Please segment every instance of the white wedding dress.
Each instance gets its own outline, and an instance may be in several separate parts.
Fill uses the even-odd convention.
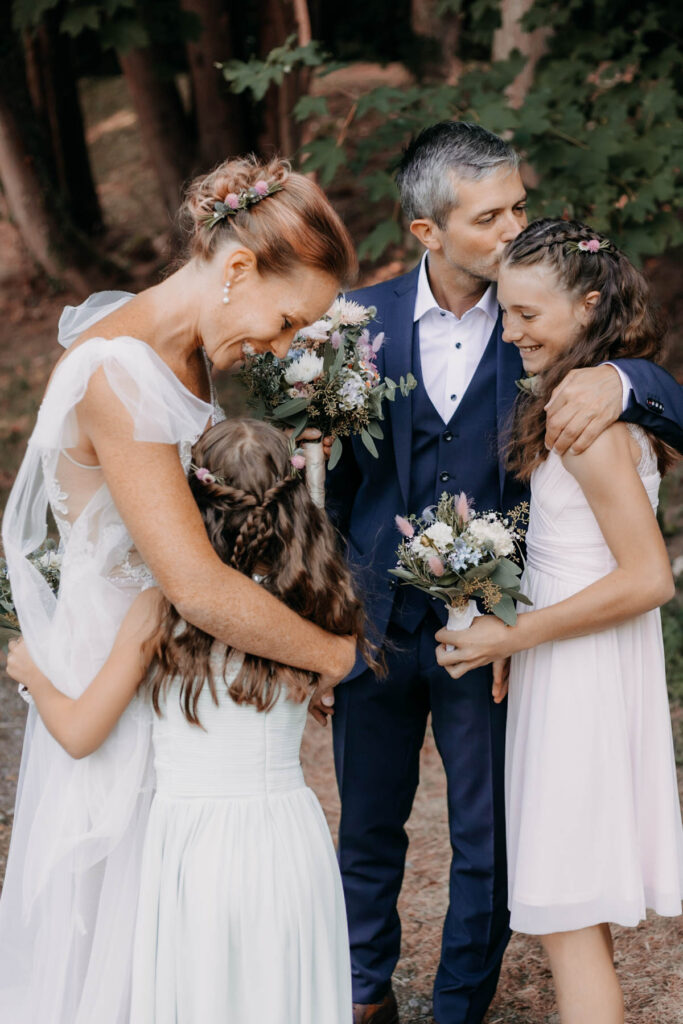
[[[511,928],[534,935],[576,929],[604,922],[635,926],[649,907],[663,915],[680,915],[683,895],[683,839],[666,684],[660,613],[656,610],[595,634],[541,645],[513,657],[508,698],[506,769],[506,805]],[[538,609],[562,601],[610,572],[616,565],[581,488],[554,452],[533,473],[530,523],[527,539],[528,563],[522,588]],[[630,426],[643,451],[638,472],[655,509],[660,479],[647,436],[639,427]]]
[[[48,733],[33,708],[29,710],[10,851],[0,907],[0,1021],[4,1024],[128,1024],[132,949],[142,846],[153,789],[150,708],[136,697],[102,747],[84,760],[72,760]],[[106,660],[121,622],[138,592],[152,582],[115,507],[100,468],[75,464],[69,450],[76,442],[75,410],[93,373],[102,368],[124,415],[132,421],[136,440],[177,445],[187,468],[192,444],[216,414],[213,407],[192,395],[148,345],[131,337],[90,339],[65,357],[50,381],[3,519],[3,541],[22,632],[34,661],[65,694],[79,696]],[[77,308],[67,308],[60,322],[60,342],[67,347],[78,335],[131,297],[121,293],[100,293]],[[48,504],[58,526],[63,555],[58,599],[26,558],[45,539]]]
[[[145,842],[135,943],[131,1024],[350,1024],[352,1017],[350,958],[343,891],[330,833],[318,800],[304,782],[299,756],[308,703],[292,703],[283,690],[270,712],[259,712],[252,706],[235,704],[219,674],[224,658],[217,644],[216,683],[220,705],[214,704],[207,685],[200,695],[198,711],[203,729],[188,723],[178,702],[178,690],[171,687],[162,718],[154,717],[153,740],[157,784]],[[237,660],[228,669],[228,678],[235,673]]]

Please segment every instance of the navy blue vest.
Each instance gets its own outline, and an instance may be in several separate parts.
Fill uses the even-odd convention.
[[[496,332],[494,328],[471,382],[449,422],[445,424],[429,398],[422,380],[419,339],[419,322],[413,329],[412,364],[418,384],[412,395],[412,436],[409,510],[417,513],[436,503],[443,492],[456,493],[465,490],[479,511],[500,508],[500,482],[497,446],[496,376],[497,366]],[[416,629],[432,604],[428,596],[411,587],[401,587],[397,594],[390,618],[410,633]]]

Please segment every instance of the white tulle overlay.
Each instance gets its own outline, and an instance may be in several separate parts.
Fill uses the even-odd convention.
[[[78,762],[70,758],[45,730],[34,709],[30,709],[22,759],[13,832],[0,908],[0,1021],[13,1024],[127,1024],[129,1012],[130,961],[142,841],[152,794],[151,714],[147,706],[135,699],[100,750]],[[122,619],[140,589],[154,582],[135,550],[98,467],[78,465],[68,451],[76,441],[76,409],[94,372],[102,368],[123,416],[131,417],[136,440],[177,445],[188,462],[190,446],[211,419],[212,406],[191,395],[150,347],[135,338],[90,339],[65,356],[51,380],[3,519],[3,540],[22,631],[33,659],[64,693],[75,696],[82,692],[106,659]],[[58,526],[63,554],[60,590],[57,600],[26,558],[45,539],[48,504]],[[108,292],[64,313],[59,340],[66,344],[131,296]]]
[[[649,907],[664,915],[680,915],[683,892],[683,840],[668,702],[659,611],[654,611],[590,636],[541,645],[512,659],[509,695],[506,765],[506,798],[511,926],[517,931],[539,934],[576,929],[604,922],[635,926]],[[611,571],[616,565],[582,491],[555,453],[533,473],[527,568],[522,588],[539,608],[560,602]],[[632,427],[643,451],[639,472],[654,508],[657,503],[659,477],[648,441],[640,428]]]
[[[291,703],[284,692],[270,711],[261,714],[251,705],[236,705],[218,677],[219,706],[213,703],[207,686],[200,696],[199,716],[205,731],[187,722],[172,688],[161,719],[154,720],[154,754],[157,782],[145,844],[135,945],[131,1024],[348,1024],[352,1016],[350,961],[343,891],[329,830],[317,799],[304,782],[298,754],[308,705]]]

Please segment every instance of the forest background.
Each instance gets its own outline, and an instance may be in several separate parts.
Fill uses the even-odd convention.
[[[405,143],[424,125],[447,118],[473,119],[508,138],[522,154],[531,214],[582,218],[606,233],[643,267],[670,322],[666,366],[683,381],[683,305],[676,273],[683,237],[681,217],[683,130],[681,119],[683,5],[617,0],[260,0],[5,0],[0,10],[0,508],[14,479],[47,377],[57,357],[56,325],[61,308],[101,288],[139,289],[158,280],[174,254],[174,217],[185,180],[233,153],[283,154],[325,187],[359,246],[363,284],[393,276],[412,266],[419,254],[401,216],[392,174]],[[430,1021],[429,997],[446,897],[448,854],[443,773],[430,737],[423,752],[422,783],[410,825],[411,848],[402,903],[405,945],[395,984],[406,1022]],[[628,994],[629,1021],[683,1024],[683,928],[675,921],[652,920],[618,937],[617,962]],[[489,1021],[529,1024],[554,1021],[549,976],[535,941],[514,937]],[[5,679],[0,714],[0,879],[9,838],[24,711]],[[683,782],[683,591],[662,612],[680,778]],[[328,732],[308,730],[305,749],[306,770],[335,829],[338,812]],[[660,519],[675,567],[683,570],[683,471],[677,470],[664,481]],[[218,382],[229,410],[243,412],[242,398],[230,378]]]

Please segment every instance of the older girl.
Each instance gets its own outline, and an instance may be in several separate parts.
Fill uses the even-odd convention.
[[[241,357],[243,345],[284,354],[297,328],[313,321],[329,306],[341,282],[354,272],[355,260],[348,234],[318,188],[280,162],[229,161],[191,185],[180,218],[187,231],[187,258],[179,270],[137,297],[103,294],[64,314],[59,339],[70,347],[55,369],[4,517],[3,540],[23,634],[33,659],[62,692],[74,698],[83,692],[108,657],[118,629],[139,592],[155,581],[186,621],[231,646],[305,670],[341,678],[353,663],[354,643],[300,617],[257,584],[224,563],[212,547],[185,478],[193,442],[219,414],[212,396],[210,365],[224,370]],[[28,722],[11,847],[0,909],[0,1019],[17,1024],[127,1024],[133,927],[142,841],[153,787],[149,708],[134,700],[97,752],[79,761],[69,758],[31,711]],[[64,545],[61,587],[56,601],[26,559],[44,537],[48,505]]]
[[[659,606],[674,594],[670,565],[655,515],[661,474],[673,453],[637,425],[614,423],[584,453],[559,455],[544,448],[545,406],[554,387],[572,370],[619,357],[654,359],[660,353],[662,333],[649,308],[646,282],[609,240],[582,224],[543,220],[531,225],[506,247],[498,293],[504,312],[504,340],[518,347],[531,382],[516,406],[507,466],[532,487],[525,590],[535,603],[512,628],[486,616],[465,633],[452,634],[459,649],[452,656],[440,649],[439,658],[457,676],[473,664],[514,653],[510,673],[506,760],[506,806],[511,928],[541,936],[550,960],[563,1024],[622,1024],[623,1000],[613,963],[609,922],[635,926],[650,908],[664,915],[680,915],[683,892],[683,841],[666,686]]]

